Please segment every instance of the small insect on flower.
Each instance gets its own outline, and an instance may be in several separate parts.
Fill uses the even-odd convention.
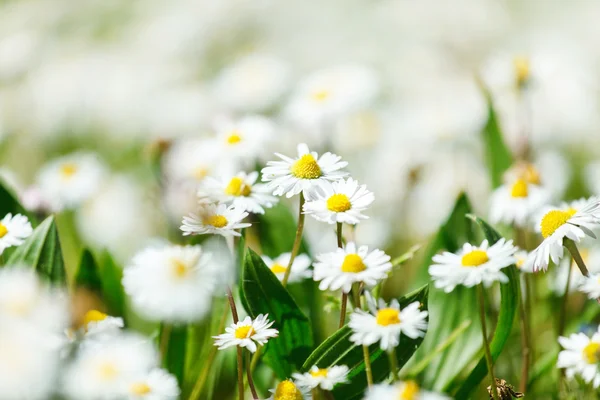
[[[514,398],[520,398],[524,397],[524,393],[516,392],[513,386],[507,383],[506,380],[502,379],[495,378],[497,393],[500,400],[511,400]],[[491,385],[487,387],[490,400],[493,400]]]
[[[449,397],[439,394],[423,390],[419,386],[415,381],[401,381],[393,384],[378,384],[371,387],[367,392],[363,400],[386,400],[390,399],[409,400],[450,400]]]
[[[0,222],[0,255],[6,249],[13,246],[18,246],[22,244],[26,238],[32,234],[33,230],[31,224],[26,217],[20,214],[13,215],[9,212]]]
[[[253,353],[257,351],[257,344],[261,346],[267,343],[268,340],[278,336],[278,330],[269,327],[273,326],[274,321],[269,322],[266,315],[260,314],[254,320],[248,316],[242,321],[239,321],[226,328],[226,333],[217,336],[213,336],[215,343],[219,350],[235,346],[244,347]]]
[[[367,190],[365,185],[359,185],[357,181],[349,177],[347,180],[342,180],[331,183],[326,181],[315,187],[307,193],[307,200],[303,207],[304,213],[313,216],[315,219],[332,224],[337,223],[357,224],[368,217],[361,213],[374,201],[374,194]]]
[[[236,229],[242,229],[251,226],[251,224],[241,222],[248,214],[245,209],[238,206],[232,205],[228,206],[224,204],[201,204],[197,214],[193,214],[184,217],[180,228],[184,236],[198,234],[216,234],[224,236],[242,236]]]
[[[311,152],[306,144],[298,144],[298,157],[294,159],[278,153],[275,154],[284,161],[269,161],[266,167],[262,169],[262,180],[268,183],[268,188],[273,191],[274,195],[281,196],[285,195],[289,198],[302,192],[312,188],[324,181],[336,181],[345,177],[348,173],[340,170],[347,166],[347,162],[341,161],[341,157],[328,152],[319,157],[316,152]]]
[[[564,368],[568,378],[571,379],[576,375],[580,375],[586,383],[593,383],[594,388],[600,387],[600,372],[599,368],[600,362],[600,327],[590,338],[584,333],[576,333],[572,334],[568,337],[559,337],[558,341],[564,349],[559,354],[557,365],[558,368]]]
[[[176,378],[163,369],[155,368],[148,372],[131,378],[128,384],[128,393],[126,398],[129,400],[175,400],[179,398],[180,392]]]
[[[364,283],[367,287],[371,287],[377,284],[381,280],[385,278],[392,267],[389,256],[379,249],[369,251],[367,246],[361,246],[357,248],[356,243],[350,242],[343,248],[338,248],[333,252],[317,255],[317,261],[314,265],[314,272],[313,277],[315,281],[320,281],[319,290],[331,290],[333,291],[341,289],[344,293],[349,293],[354,283],[360,282]]]
[[[289,276],[288,283],[296,283],[312,277],[312,271],[308,268],[311,266],[312,262],[309,256],[305,254],[300,254],[295,258],[291,268],[292,268]],[[280,255],[274,259],[269,258],[268,256],[263,255],[262,258],[265,263],[281,282],[283,280],[292,253],[287,252]]]
[[[520,227],[526,226],[533,214],[547,203],[549,199],[549,193],[544,189],[536,185],[530,184],[524,179],[520,178],[510,184],[504,185],[495,190],[491,197],[490,218],[491,222],[496,223],[500,222],[508,224],[514,224]]]
[[[346,383],[347,381],[348,367],[344,365],[338,366],[334,366],[327,368],[320,368],[315,365],[308,372],[301,374],[296,372],[292,375],[298,386],[311,390],[317,387],[328,391],[332,390],[334,386],[340,383]]]
[[[284,380],[279,383],[274,389],[270,389],[272,396],[267,400],[312,400],[311,394],[304,388],[298,385],[291,380]]]
[[[466,243],[460,251],[456,253],[444,252],[433,257],[434,264],[429,267],[429,272],[432,277],[436,288],[441,288],[449,294],[457,285],[463,285],[467,287],[472,287],[482,283],[487,287],[497,281],[504,283],[508,282],[508,277],[500,270],[517,262],[514,256],[517,249],[511,242],[502,238],[490,247],[486,239],[479,247]]]

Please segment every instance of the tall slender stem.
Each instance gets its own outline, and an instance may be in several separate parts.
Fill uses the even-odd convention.
[[[521,323],[521,354],[522,358],[521,375],[519,387],[519,392],[525,392],[526,390],[528,378],[530,362],[530,334],[528,317],[526,308],[525,308],[523,292],[519,293],[519,308]],[[525,287],[525,296],[527,296],[527,290]],[[526,280],[522,281],[526,284]]]
[[[390,363],[390,368],[392,380],[392,382],[396,382],[398,379],[398,365],[396,353],[396,348],[394,347],[389,351],[387,352],[389,357]]]
[[[368,346],[363,345],[363,356],[365,364],[365,371],[367,378],[368,385],[369,387],[373,386],[373,378],[371,364],[370,359],[370,355]],[[361,306],[360,291],[358,286],[355,286],[353,291],[355,302],[355,308],[360,310]]]
[[[337,246],[338,248],[342,248],[343,246],[343,242],[342,227],[343,227],[342,223],[338,222],[336,228],[337,226],[336,232],[337,242]]]
[[[243,367],[243,359],[242,348],[238,346],[237,349],[237,362],[238,384],[238,395],[240,400],[244,400],[244,390]],[[227,295],[230,306],[231,311],[234,324],[239,321],[237,310],[231,289],[228,286],[227,291]]]
[[[160,339],[160,353],[164,364],[165,361],[166,362],[169,343],[172,330],[172,325],[163,323],[161,330]]]
[[[341,304],[340,317],[339,324],[339,328],[341,328],[344,326],[345,322],[347,307],[348,298],[348,294],[344,292],[342,292]]]
[[[571,280],[571,263],[568,259],[568,273],[565,287],[561,303],[559,314],[558,332],[558,336],[562,336],[565,327],[566,321],[566,311]]]
[[[292,250],[290,258],[284,277],[282,281],[282,285],[286,286],[290,275],[292,266],[296,256],[298,254],[301,243],[304,224],[304,219],[305,215],[303,214],[304,196],[301,191],[299,201],[299,209],[298,224],[295,239]]]
[[[491,379],[491,393],[494,400],[499,400],[498,395],[495,377],[493,369],[493,360],[492,358],[487,335],[486,323],[485,308],[485,298],[483,284],[478,284],[479,310],[481,322],[482,334],[484,347],[488,371]]]
[[[248,384],[249,386],[254,400],[259,400],[253,380],[252,375],[252,371],[250,367],[250,359],[249,354],[252,354],[248,352],[248,356],[244,358],[246,358],[246,368]]]
[[[581,272],[585,277],[589,277],[589,272],[581,255],[574,241],[570,239],[564,238],[564,245],[570,253],[573,259],[579,268]]]

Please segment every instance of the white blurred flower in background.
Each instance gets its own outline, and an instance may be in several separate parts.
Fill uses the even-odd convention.
[[[308,255],[303,253],[296,256],[292,265],[288,281],[288,283],[296,283],[312,277],[312,271],[309,269],[312,263],[311,259]],[[273,259],[265,255],[261,256],[266,265],[275,275],[280,281],[284,278],[290,259],[292,253],[284,253]]]
[[[13,246],[18,246],[22,244],[26,238],[32,234],[33,230],[31,225],[26,216],[19,214],[13,215],[9,212],[0,222],[0,255],[6,249]]]

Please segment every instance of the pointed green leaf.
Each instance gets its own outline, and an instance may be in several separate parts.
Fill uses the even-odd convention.
[[[102,296],[102,282],[98,270],[98,266],[90,250],[84,248],[80,261],[78,270],[75,279],[75,286],[79,287],[83,287],[98,294],[100,296]]]
[[[125,317],[125,293],[121,282],[122,278],[122,268],[118,265],[117,265],[112,257],[107,251],[103,251],[99,257],[99,274],[102,285],[102,296],[108,311],[110,315]]]

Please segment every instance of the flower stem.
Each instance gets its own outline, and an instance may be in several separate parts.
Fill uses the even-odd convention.
[[[339,328],[341,328],[344,326],[345,322],[347,306],[348,298],[348,294],[342,291],[341,307],[339,324]]]
[[[254,400],[259,400],[253,380],[252,375],[252,371],[250,367],[250,354],[252,354],[248,352],[246,359],[246,368],[248,384],[249,386]]]
[[[316,387],[311,390],[312,398],[314,400],[319,400],[321,399],[320,392],[319,388],[317,387]]]
[[[301,243],[304,224],[304,219],[305,215],[303,214],[304,196],[301,191],[299,201],[299,212],[297,229],[295,239],[292,250],[290,258],[282,283],[283,286],[286,286],[290,275],[292,266],[296,256],[298,254]]]
[[[242,348],[238,346],[237,349],[237,361],[238,383],[238,395],[240,400],[244,400],[244,390],[243,367],[243,357]],[[237,310],[231,289],[232,288],[227,287],[227,295],[230,306],[231,311],[234,324],[239,321]]]
[[[365,371],[367,378],[368,385],[369,387],[373,386],[373,379],[369,349],[367,345],[363,345],[363,356],[365,364]],[[355,286],[353,292],[354,297],[355,301],[355,310],[361,309],[361,304],[360,291],[358,286]]]
[[[570,253],[573,259],[579,268],[581,272],[585,277],[589,277],[589,272],[574,241],[570,239],[564,238],[564,245]]]
[[[485,314],[485,298],[483,284],[479,284],[478,287],[479,307],[479,311],[481,322],[483,341],[484,347],[487,366],[488,370],[491,380],[491,389],[492,395],[494,400],[499,400],[498,395],[495,378],[493,370],[493,361],[489,345],[487,334]]]
[[[169,343],[170,338],[172,330],[172,325],[163,323],[161,328],[160,341],[160,353],[164,364],[166,362]]]
[[[343,248],[342,223],[338,222],[337,225],[336,233],[337,241],[337,247],[339,248]]]
[[[389,357],[390,363],[390,368],[392,380],[392,382],[396,382],[398,379],[398,365],[395,346],[389,351],[387,352]]]
[[[521,359],[522,357],[521,375],[519,389],[520,392],[525,392],[528,380],[530,361],[530,336],[529,319],[527,311],[525,307],[524,298],[522,291],[519,295],[519,308],[521,324]],[[525,286],[525,296],[527,296],[527,289]],[[525,278],[524,282],[527,287],[527,281]]]

